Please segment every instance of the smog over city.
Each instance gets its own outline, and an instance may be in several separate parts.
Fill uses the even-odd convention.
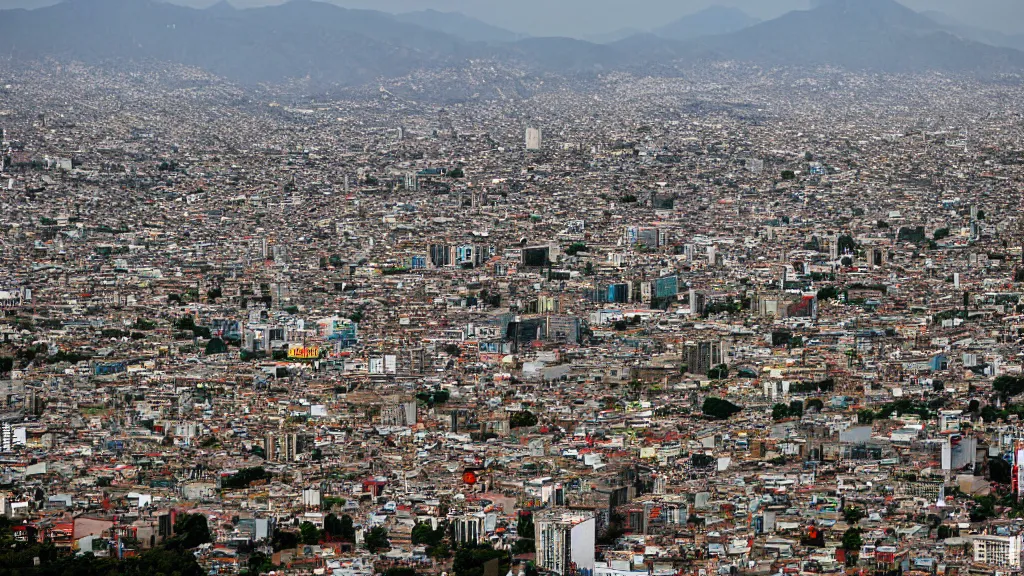
[[[197,0],[0,0],[0,576],[197,576],[227,574],[300,576],[1024,576],[1024,3],[1017,0]]]

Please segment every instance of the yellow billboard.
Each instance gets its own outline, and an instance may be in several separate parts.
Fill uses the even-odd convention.
[[[322,353],[318,346],[295,346],[288,349],[288,358],[293,359],[318,359]]]

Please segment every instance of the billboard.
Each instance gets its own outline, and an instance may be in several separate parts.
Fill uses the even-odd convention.
[[[93,374],[97,376],[104,376],[116,374],[124,372],[127,370],[127,362],[120,362],[98,363],[98,362],[93,365]]]
[[[287,357],[290,359],[318,359],[321,355],[321,349],[317,346],[293,346],[288,349]]]

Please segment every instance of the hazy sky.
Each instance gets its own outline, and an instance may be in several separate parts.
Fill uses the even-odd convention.
[[[807,8],[812,0],[332,0],[337,4],[350,7],[402,12],[431,8],[444,11],[457,11],[514,31],[537,35],[585,36],[610,32],[624,28],[648,29],[715,4],[737,7],[756,17],[764,19],[775,17],[789,10]],[[914,9],[942,11],[968,24],[1011,33],[1024,33],[1024,0],[899,0]],[[0,0],[0,8],[31,7],[55,3],[55,0]],[[239,8],[277,3],[281,0],[228,0]],[[207,6],[217,0],[171,0],[178,3],[196,6]]]

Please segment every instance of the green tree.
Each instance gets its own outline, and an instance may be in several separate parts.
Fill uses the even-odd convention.
[[[565,250],[565,254],[569,256],[575,256],[578,252],[587,252],[587,245],[582,242],[574,242]]]
[[[498,561],[498,574],[506,574],[510,566],[507,551],[497,550],[486,544],[469,543],[459,547],[456,552],[453,562],[453,573],[459,576],[483,576],[485,564],[494,560]]]
[[[364,545],[369,552],[374,553],[390,549],[390,543],[388,537],[388,531],[383,527],[378,526],[370,530],[364,534]]]
[[[247,565],[248,574],[256,575],[265,574],[273,570],[272,558],[261,552],[254,552],[250,555],[246,567]]]
[[[1005,460],[1001,458],[994,458],[990,457],[988,461],[989,477],[992,482],[996,482],[1002,484],[1009,484],[1011,481],[1012,469],[1009,463]]]
[[[837,241],[837,246],[840,254],[848,253],[855,254],[858,249],[858,244],[851,235],[841,235]]]
[[[309,545],[313,545],[318,543],[320,539],[320,532],[315,525],[310,522],[302,522],[299,528],[300,532],[300,539],[303,544]]]
[[[707,377],[711,379],[723,379],[728,378],[729,374],[729,367],[725,364],[721,364],[711,368],[707,373]]]
[[[777,421],[781,421],[789,416],[789,411],[787,405],[782,403],[778,403],[773,405],[772,410],[772,416],[773,420]]]
[[[275,529],[271,540],[271,544],[274,550],[277,551],[296,548],[299,543],[299,534],[295,532]]]
[[[137,559],[129,559],[127,565],[122,567],[121,573],[125,576],[201,576],[205,574],[192,553],[185,550],[176,550],[163,547],[158,547],[142,553]],[[71,571],[67,574],[82,574],[85,572]]]
[[[213,538],[205,515],[196,513],[198,514],[183,514],[177,517],[174,526],[174,531],[175,535],[170,539],[169,545],[186,549],[194,548],[205,543],[212,542]]]
[[[353,519],[350,515],[344,514],[339,521],[339,537],[346,541],[354,542],[356,537]]]
[[[792,400],[789,406],[789,414],[794,417],[798,418],[802,417],[803,413],[803,403],[799,400]]]
[[[226,343],[220,338],[215,337],[209,340],[205,348],[205,355],[211,355],[227,353],[228,349]]]
[[[822,400],[817,398],[811,398],[806,401],[805,406],[805,410],[816,410],[820,412],[824,407],[824,404]]]
[[[1003,399],[1006,400],[1024,392],[1024,377],[1017,377],[1009,375],[1004,375],[996,378],[993,383],[992,387],[994,391],[999,392]]]
[[[859,551],[863,545],[861,534],[861,530],[858,528],[850,528],[844,532],[842,539],[842,549],[849,551]]]
[[[865,517],[864,511],[860,508],[852,506],[847,506],[842,513],[845,521],[852,526],[857,524],[859,521]]]
[[[717,419],[727,419],[742,410],[742,408],[726,400],[713,397],[707,397],[702,406],[702,412],[707,416]]]
[[[244,468],[236,473],[221,479],[221,487],[225,489],[239,489],[246,488],[254,482],[262,480],[267,480],[273,476],[262,467],[251,467],[249,468]]]
[[[340,537],[342,530],[340,519],[332,513],[331,513],[324,517],[324,526],[323,533],[330,537]]]
[[[838,298],[839,293],[838,289],[834,286],[827,286],[818,290],[816,296],[819,301],[833,300]]]
[[[513,554],[517,554],[530,553],[535,551],[535,528],[532,513],[520,513],[517,520],[517,539],[513,545]]]
[[[414,527],[411,533],[411,540],[414,545],[424,545],[430,547],[437,546],[443,541],[445,533],[445,528],[439,524],[437,529],[432,528],[430,524],[426,523],[420,523]]]
[[[538,417],[528,410],[523,410],[521,411],[513,412],[510,417],[510,428],[528,427],[537,425]]]
[[[995,505],[995,498],[992,496],[975,496],[975,506],[971,508],[969,516],[971,522],[981,522],[996,516]]]

